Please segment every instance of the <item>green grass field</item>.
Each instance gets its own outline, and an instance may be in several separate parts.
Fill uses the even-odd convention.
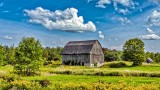
[[[40,71],[36,71],[41,75],[31,76],[19,76],[15,75],[21,80],[28,81],[33,81],[48,80],[54,85],[58,84],[57,83],[65,84],[64,87],[65,88],[71,83],[73,86],[80,84],[80,86],[86,83],[87,87],[88,85],[92,87],[94,86],[93,82],[94,83],[101,81],[108,83],[114,83],[111,85],[118,85],[114,87],[123,86],[123,84],[119,84],[121,81],[126,83],[132,87],[137,86],[143,85],[144,84],[149,86],[146,88],[151,88],[149,87],[150,83],[151,85],[153,84],[153,86],[152,88],[156,87],[156,89],[160,87],[158,87],[160,83],[160,65],[158,64],[145,64],[145,62],[142,66],[132,67],[131,66],[115,68],[110,68],[106,66],[104,67],[96,67],[92,68],[88,66],[72,66],[54,65],[55,64],[46,66],[40,68]],[[8,65],[6,66],[1,66],[0,69],[0,84],[2,84],[2,79],[4,76],[13,75],[13,66]],[[23,84],[23,81],[17,81],[19,82],[15,82],[12,84],[22,82]],[[141,88],[145,88],[145,86],[143,87],[139,87]],[[127,62],[129,66],[130,63]],[[129,88],[130,86],[126,87]],[[156,84],[153,83],[158,83]],[[102,84],[105,85],[107,84]],[[56,87],[51,87],[54,88]]]
[[[117,82],[122,80],[127,82],[130,83],[134,82],[135,83],[146,83],[155,82],[159,82],[160,80],[159,76],[153,77],[143,77],[136,76],[138,77],[132,76],[115,76],[117,75],[109,76],[103,76],[95,74],[95,72],[113,72],[128,73],[128,72],[132,74],[133,73],[135,74],[139,73],[143,73],[141,74],[145,73],[143,72],[150,73],[160,74],[160,65],[154,64],[144,64],[141,66],[134,67],[130,67],[112,68],[96,68],[98,67],[91,68],[88,66],[65,66],[61,65],[56,67],[48,66],[47,66],[40,68],[40,70],[41,76],[29,77],[23,77],[23,79],[28,80],[40,80],[44,79],[51,80],[53,82],[60,82],[58,81],[65,82],[95,82],[99,80],[103,80],[107,82]],[[4,74],[8,74],[13,71],[13,66],[7,65],[8,66],[4,66],[0,67],[0,71],[1,75]],[[67,72],[65,71],[69,71],[72,73],[66,73],[69,75],[65,75],[67,74],[62,72]],[[57,73],[58,71],[58,75]],[[60,72],[62,73],[59,73]]]
[[[120,77],[112,76],[94,76],[78,75],[62,75],[58,74],[58,75],[49,76],[45,76],[29,77],[24,77],[21,79],[28,80],[49,80],[53,83],[62,82],[66,83],[71,82],[77,83],[86,82],[93,82],[104,81],[110,83],[108,82],[112,83],[116,83],[120,81],[124,81],[128,83],[140,84],[145,83],[149,83],[154,82],[156,83],[160,81],[160,78],[143,77],[124,77],[118,76]]]

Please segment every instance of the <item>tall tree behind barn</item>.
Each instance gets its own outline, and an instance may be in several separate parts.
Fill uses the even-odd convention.
[[[66,44],[63,51],[62,52],[62,63],[66,65],[93,65],[95,64],[102,65],[104,61],[104,53],[103,55],[102,47],[98,40],[89,40],[87,41],[71,41]]]

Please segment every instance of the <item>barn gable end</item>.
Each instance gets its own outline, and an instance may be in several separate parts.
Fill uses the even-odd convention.
[[[63,51],[62,52],[62,63],[68,65],[89,65],[97,63],[101,63],[100,64],[104,62],[104,56],[101,45],[98,41],[99,40],[90,40],[86,41],[71,41],[66,44]]]

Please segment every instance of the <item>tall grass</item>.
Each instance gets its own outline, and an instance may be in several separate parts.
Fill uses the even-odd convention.
[[[74,82],[64,83],[59,82],[55,83],[52,83],[45,86],[41,85],[42,84],[36,81],[17,80],[14,81],[10,82],[8,82],[4,81],[0,86],[0,89],[5,90],[159,90],[160,88],[160,83],[156,83],[144,84],[139,85],[129,84],[123,81],[119,81],[119,82],[115,84],[116,83],[106,83],[105,81],[101,81],[101,80],[96,82],[86,83],[83,82],[79,83],[72,83]]]

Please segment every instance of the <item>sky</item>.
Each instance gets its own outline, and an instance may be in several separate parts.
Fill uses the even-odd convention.
[[[133,38],[138,38],[142,40],[145,44],[145,51],[156,52],[160,52],[160,46],[159,48],[160,42],[160,0],[0,0],[0,44],[5,45],[13,45],[17,46],[20,40],[24,37],[34,37],[40,40],[43,47],[56,47],[58,46],[63,47],[69,41],[92,40],[96,39],[101,43],[102,47],[113,49],[121,50],[126,40]]]

